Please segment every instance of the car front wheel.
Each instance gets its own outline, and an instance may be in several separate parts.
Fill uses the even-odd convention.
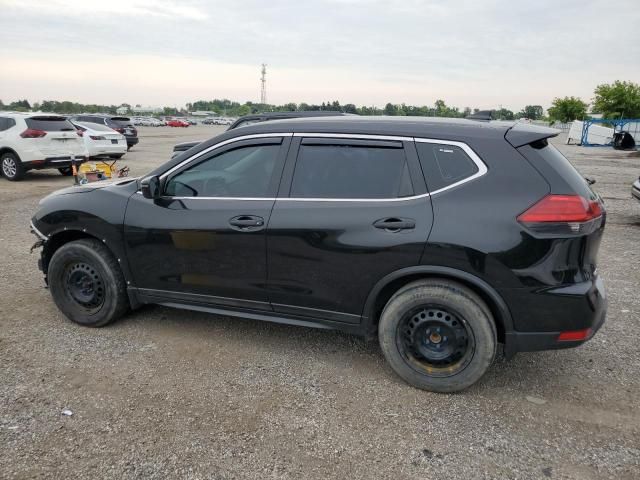
[[[59,173],[64,176],[71,176],[73,172],[72,169],[72,167],[60,167],[62,168],[58,168]]]
[[[24,167],[22,163],[16,154],[9,152],[3,154],[0,158],[0,162],[2,174],[4,177],[11,181],[17,181],[23,178],[25,171]]]
[[[117,261],[106,247],[99,240],[89,239],[81,239],[62,245],[52,256],[48,269],[48,281],[52,297],[59,309],[71,320],[84,326],[97,327],[104,326],[122,316],[129,308],[129,304],[124,277]]]
[[[490,310],[480,297],[463,285],[447,280],[430,279],[412,283],[402,288],[389,300],[382,313],[378,328],[379,341],[385,357],[395,372],[413,387],[438,392],[456,392],[469,387],[482,377],[493,361],[496,354],[497,338],[495,324]]]

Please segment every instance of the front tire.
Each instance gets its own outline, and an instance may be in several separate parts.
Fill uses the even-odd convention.
[[[438,392],[457,392],[470,386],[481,378],[494,360],[496,354],[497,336],[493,317],[489,309],[479,296],[465,286],[448,280],[430,279],[412,283],[399,290],[389,301],[382,312],[378,328],[379,341],[385,357],[395,372],[408,383],[417,388]]]
[[[106,247],[99,240],[89,239],[82,239],[65,244],[54,253],[48,266],[48,281],[52,297],[59,309],[73,322],[90,327],[102,327],[121,317],[129,308],[129,304],[124,277],[117,261]]]
[[[59,173],[64,176],[72,176],[73,170],[72,172],[72,167],[60,167],[62,168],[58,168]]]
[[[7,152],[0,156],[0,168],[3,176],[11,181],[17,181],[22,179],[26,171],[21,161],[17,155],[11,152]]]

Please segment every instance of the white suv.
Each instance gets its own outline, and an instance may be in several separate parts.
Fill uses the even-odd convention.
[[[64,117],[56,114],[32,113],[0,112],[0,173],[9,180],[13,181],[20,180],[28,170],[35,169],[57,168],[64,175],[71,175],[71,160],[74,156],[78,163],[86,162],[88,154],[82,138],[74,126]]]

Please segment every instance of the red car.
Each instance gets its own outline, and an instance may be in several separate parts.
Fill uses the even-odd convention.
[[[189,123],[188,122],[181,120],[175,119],[167,122],[167,126],[174,127],[189,127]]]

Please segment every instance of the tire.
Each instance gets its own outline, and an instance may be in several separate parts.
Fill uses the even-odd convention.
[[[60,310],[72,321],[81,325],[91,327],[102,327],[116,320],[130,309],[124,277],[117,261],[110,252],[100,241],[93,239],[82,239],[65,244],[54,253],[48,266],[48,283],[54,301]]]
[[[73,172],[72,167],[60,167],[62,168],[58,168],[59,173],[64,176],[72,176]]]
[[[398,291],[389,301],[382,312],[378,328],[379,342],[385,357],[394,371],[409,384],[420,389],[444,393],[460,391],[472,385],[482,377],[496,357],[497,335],[493,317],[489,309],[479,296],[466,287],[456,282],[442,279],[428,279],[409,284]]]
[[[0,171],[4,177],[11,181],[17,181],[22,179],[26,171],[21,161],[17,155],[11,152],[7,152],[0,156]]]
[[[117,154],[109,155],[110,158],[115,159],[119,159],[123,157],[124,155],[124,153],[120,154]]]

